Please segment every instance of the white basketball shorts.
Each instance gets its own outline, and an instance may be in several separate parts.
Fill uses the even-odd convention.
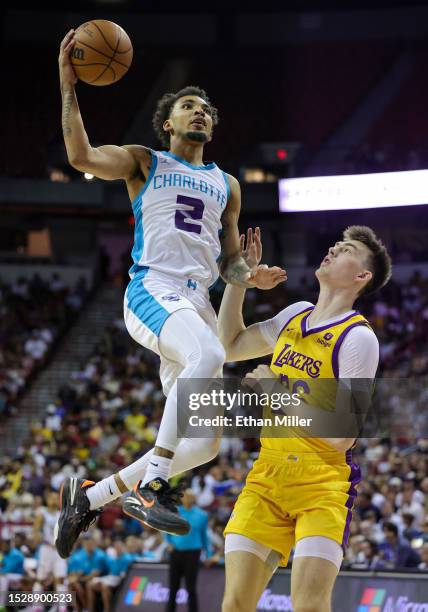
[[[128,285],[124,298],[124,318],[127,329],[132,338],[141,345],[152,350],[161,357],[160,377],[165,395],[168,395],[169,390],[183,369],[182,365],[163,356],[159,349],[159,335],[166,320],[174,312],[181,309],[192,309],[198,314],[214,333],[218,337],[217,316],[210,302],[208,289],[193,279],[168,276],[161,273],[146,269],[135,276]]]

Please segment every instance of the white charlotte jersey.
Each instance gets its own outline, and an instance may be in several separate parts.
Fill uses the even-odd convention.
[[[207,287],[215,282],[219,276],[217,261],[220,255],[220,248],[221,217],[230,195],[230,188],[226,175],[213,163],[196,167],[169,152],[152,151],[152,164],[149,176],[143,188],[132,204],[135,220],[135,239],[132,255],[134,263],[130,270],[131,278],[140,271],[160,272],[169,275],[193,279]]]

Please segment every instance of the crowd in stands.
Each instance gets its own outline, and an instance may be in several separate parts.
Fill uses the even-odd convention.
[[[74,288],[66,286],[57,273],[53,274],[49,282],[44,280],[36,273],[31,279],[20,277],[11,283],[0,281],[0,420],[16,412],[16,403],[35,372],[43,366],[49,358],[52,348],[81,308],[86,297],[87,291],[84,280],[80,280]]]
[[[44,507],[49,491],[58,492],[65,476],[85,477],[97,481],[129,464],[153,446],[163,410],[164,399],[158,375],[158,361],[155,355],[137,344],[129,337],[119,316],[108,328],[86,362],[70,375],[70,380],[59,391],[55,402],[47,406],[44,418],[32,424],[29,437],[24,447],[17,449],[15,457],[0,457],[0,529],[3,557],[0,574],[18,568],[24,579],[31,582],[30,560],[36,558],[41,536],[33,531],[35,516]],[[381,437],[360,440],[353,456],[363,473],[351,526],[350,543],[344,561],[344,567],[367,569],[394,568],[428,570],[428,435],[417,419],[411,417],[426,403],[427,395],[421,385],[421,398],[398,396],[392,390],[387,400],[410,418],[406,425]],[[362,302],[360,310],[366,315],[378,334],[381,348],[381,373],[384,380],[421,379],[428,373],[428,280],[415,273],[405,285],[392,282],[375,297]],[[209,515],[208,533],[209,551],[205,556],[205,564],[224,563],[224,542],[222,531],[258,451],[258,440],[224,439],[218,459],[182,476],[195,495],[197,504]],[[93,547],[102,561],[101,575],[120,575],[127,563],[137,558],[155,562],[168,558],[168,543],[161,534],[141,527],[139,523],[123,514],[120,500],[108,505],[75,554],[84,557]],[[282,286],[271,292],[267,304],[265,292],[248,292],[245,319],[248,324],[272,316],[290,301],[313,298],[311,287],[305,287],[305,296],[292,294]],[[98,591],[103,598],[116,580],[84,584],[85,597],[94,597]],[[29,282],[19,281],[18,297],[10,287],[8,292],[19,305],[33,295]],[[240,374],[251,369],[253,364],[227,364],[225,376]],[[52,328],[52,319],[38,317],[37,329]],[[45,304],[55,299],[55,289],[45,286]],[[69,561],[68,570],[73,582],[76,556]],[[72,294],[65,293],[60,303],[66,308]],[[59,328],[53,327],[51,336],[56,337]],[[24,337],[22,355],[29,337]]]

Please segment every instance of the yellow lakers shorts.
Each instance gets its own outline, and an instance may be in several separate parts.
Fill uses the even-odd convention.
[[[258,459],[249,473],[245,486],[238,498],[224,533],[233,533],[243,535],[282,554],[280,565],[287,565],[291,549],[300,539],[311,536],[323,536],[332,539],[340,544],[344,550],[347,544],[353,505],[357,492],[355,487],[361,479],[359,467],[352,462],[351,451],[347,451],[346,455],[335,452],[307,453],[287,453],[262,449]]]

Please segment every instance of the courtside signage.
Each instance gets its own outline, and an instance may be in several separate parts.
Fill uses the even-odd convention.
[[[420,205],[428,204],[428,170],[330,176],[283,179],[279,180],[279,212],[301,212],[377,208]]]
[[[149,581],[149,578],[145,576],[134,576],[129,585],[128,589],[124,595],[123,603],[128,606],[135,606],[141,608],[141,604],[144,602],[150,602],[160,604],[164,604],[168,602],[169,594],[169,588],[162,582],[158,581],[154,582]],[[182,588],[177,592],[176,603],[179,604],[187,604],[188,598],[187,590]]]

